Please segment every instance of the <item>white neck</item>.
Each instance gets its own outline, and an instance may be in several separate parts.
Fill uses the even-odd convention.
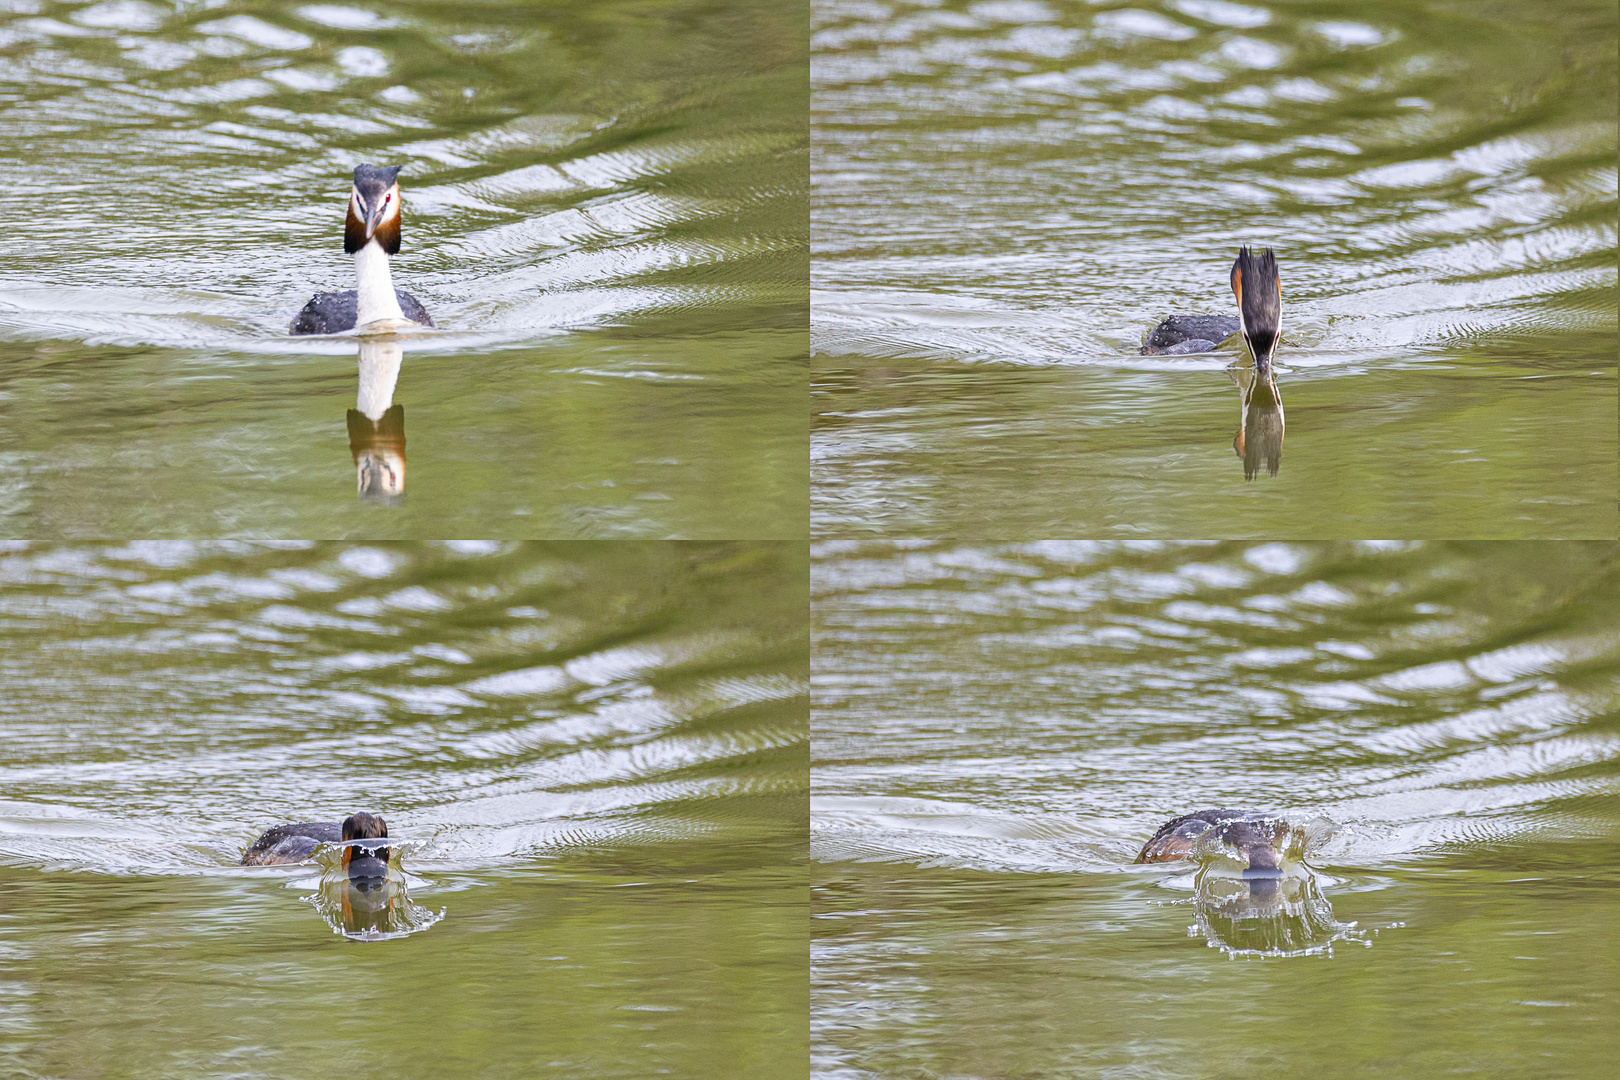
[[[358,297],[356,327],[363,327],[370,323],[384,319],[404,321],[404,316],[399,306],[390,273],[388,256],[374,237],[354,254]]]

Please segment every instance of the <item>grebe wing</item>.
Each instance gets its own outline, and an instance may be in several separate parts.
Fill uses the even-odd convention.
[[[341,292],[319,293],[312,297],[291,323],[288,331],[293,335],[328,334],[354,329],[357,316],[357,290],[349,290]]]
[[[240,865],[277,865],[303,861],[311,856],[321,842],[334,843],[341,841],[341,826],[334,822],[302,822],[293,824],[276,826],[263,833],[243,854]]]
[[[1144,356],[1177,351],[1174,346],[1191,341],[1208,341],[1217,344],[1240,330],[1240,321],[1237,317],[1214,315],[1171,315],[1154,327],[1143,344],[1141,352]]]
[[[396,288],[395,293],[403,314],[412,321],[431,327],[436,325],[420,303],[411,294]]]

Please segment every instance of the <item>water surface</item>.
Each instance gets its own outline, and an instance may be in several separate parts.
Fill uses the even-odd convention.
[[[20,0],[0,11],[0,127],[14,151],[0,167],[0,214],[8,239],[0,273],[0,530],[16,535],[442,536],[450,516],[457,536],[794,536],[804,515],[806,204],[804,8],[758,3],[509,3],[493,5],[60,3]],[[395,394],[411,461],[405,495],[386,515],[359,499],[344,415],[356,404],[356,341],[287,337],[289,319],[314,291],[354,287],[340,237],[349,176],[361,161],[403,165],[404,241],[394,280],[423,301],[440,329],[410,334]]]
[[[818,533],[1068,535],[1084,528],[1119,535],[1612,537],[1617,531],[1615,192],[1617,22],[1613,4],[1568,0],[1533,5],[1358,3],[1319,6],[1167,0],[1135,4],[831,1],[813,9],[813,175],[814,523]],[[1168,313],[1237,313],[1227,278],[1239,244],[1274,247],[1281,264],[1284,327],[1278,384],[1288,426],[1279,475],[1248,484],[1232,450],[1240,399],[1227,365],[1247,362],[1236,343],[1204,356],[1140,357],[1146,331]]]
[[[1615,796],[1620,790],[1620,549],[1613,544],[932,544],[835,541],[819,545],[814,564],[812,1049],[815,1076],[857,1077],[924,1069],[935,1075],[1192,1076],[1245,1072],[1354,1076],[1416,1068],[1426,1075],[1603,1076],[1616,1048]],[[1142,843],[1163,821],[1192,810],[1223,805],[1274,811],[1295,822],[1329,822],[1303,860],[1331,925],[1308,947],[1253,948],[1260,926],[1223,921],[1186,864],[1131,865]]]
[[[0,942],[5,958],[0,1073],[45,1076],[101,1074],[112,1059],[124,1076],[327,1076],[335,1069],[427,1068],[439,1075],[689,1076],[802,1074],[805,1051],[807,650],[804,554],[784,545],[623,544],[403,546],[156,544],[95,548],[18,548],[0,554]],[[413,903],[431,918],[406,937],[363,942],[346,939],[316,905],[319,866],[237,867],[242,850],[270,824],[334,819],[363,808],[386,817]]]

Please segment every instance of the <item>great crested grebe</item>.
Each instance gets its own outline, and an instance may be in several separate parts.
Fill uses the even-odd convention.
[[[1169,316],[1150,332],[1141,349],[1143,355],[1196,353],[1212,351],[1232,333],[1241,333],[1252,357],[1257,374],[1269,376],[1275,351],[1280,338],[1280,281],[1274,254],[1268,247],[1257,258],[1246,246],[1241,248],[1231,270],[1231,286],[1239,305],[1239,316]]]
[[[433,327],[432,319],[412,295],[393,286],[388,257],[400,251],[400,191],[397,180],[400,166],[381,167],[362,165],[355,168],[345,224],[345,251],[355,256],[357,290],[316,294],[295,317],[288,330],[292,335],[327,334],[340,332],[382,321],[413,322]]]
[[[388,837],[386,824],[380,816],[359,812],[347,818],[340,824],[333,822],[305,822],[273,827],[261,835],[243,854],[240,865],[279,865],[295,863],[309,859],[321,843],[345,843],[357,840],[383,839]],[[350,877],[372,879],[386,876],[389,849],[385,846],[345,846],[342,855],[342,864]]]
[[[1134,862],[1143,863],[1172,861],[1193,857],[1206,850],[1211,840],[1222,844],[1247,860],[1248,868],[1241,873],[1244,879],[1280,877],[1280,862],[1294,828],[1276,816],[1253,811],[1220,808],[1199,811],[1173,819],[1162,826],[1144,846]]]
[[[1245,479],[1253,479],[1263,469],[1273,476],[1278,474],[1286,421],[1276,384],[1273,359],[1280,340],[1280,281],[1274,252],[1268,248],[1256,257],[1246,246],[1241,248],[1231,270],[1230,283],[1239,307],[1239,316],[1199,315],[1171,315],[1152,329],[1141,348],[1142,355],[1201,353],[1215,350],[1222,340],[1240,333],[1253,360],[1252,368],[1228,368],[1241,393],[1240,424],[1232,448],[1244,462]]]

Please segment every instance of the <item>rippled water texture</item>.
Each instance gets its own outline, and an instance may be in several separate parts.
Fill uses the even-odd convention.
[[[1130,1076],[1452,1074],[1602,1076],[1612,1061],[1617,960],[1614,847],[1620,832],[1620,548],[1613,544],[1039,544],[992,546],[824,543],[814,559],[813,909],[813,1047],[817,1076],[856,1077],[909,1066],[948,1076]],[[1324,821],[1304,859],[1318,903],[1290,927],[1318,946],[1254,948],[1266,921],[1233,919],[1183,864],[1131,865],[1143,841],[1172,816],[1219,805],[1269,810],[1301,824]]]
[[[814,5],[812,48],[814,523],[822,536],[859,530],[1000,537],[1105,529],[1123,535],[1612,537],[1616,532],[1616,14],[1614,4],[1575,0],[1527,4],[1371,2],[1313,5],[1171,0],[1134,4],[832,0]],[[1247,484],[1233,448],[1242,397],[1227,364],[1248,362],[1238,344],[1202,356],[1139,356],[1145,333],[1167,313],[1237,313],[1227,278],[1239,244],[1274,247],[1280,264],[1284,324],[1278,384],[1287,424],[1279,475]]]
[[[11,535],[441,536],[447,514],[460,521],[456,536],[798,536],[805,510],[807,177],[804,7],[769,3],[627,2],[458,4],[54,3],[11,0],[0,13],[0,130],[10,147],[0,177],[0,514]],[[440,329],[411,334],[386,394],[356,397],[356,341],[289,339],[288,321],[314,291],[355,286],[341,231],[350,175],[361,161],[403,165],[404,239],[394,281],[423,301]],[[405,497],[384,514],[354,496],[369,436],[344,417],[356,405],[372,425],[400,405],[381,436],[387,454],[410,458]]]
[[[675,1076],[802,1075],[804,1055],[807,646],[804,555],[790,546],[626,544],[256,548],[225,545],[13,550],[0,557],[0,979],[0,1074],[102,1076],[111,1055],[123,1076],[322,1076],[394,1065],[437,1075]],[[357,945],[332,932],[318,903],[319,865],[238,868],[241,851],[272,823],[336,819],[359,808],[383,814],[404,852],[399,865],[420,915],[444,917],[405,938]]]

